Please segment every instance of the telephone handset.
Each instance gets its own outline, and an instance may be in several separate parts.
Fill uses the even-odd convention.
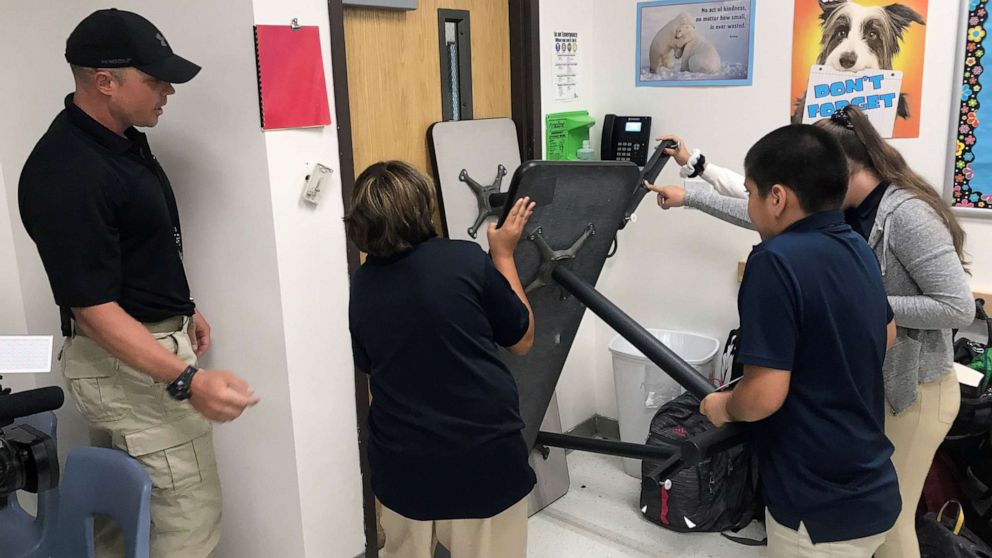
[[[612,114],[606,114],[604,121],[601,148],[601,160],[631,161],[642,168],[647,162],[651,129],[651,117],[619,116]]]

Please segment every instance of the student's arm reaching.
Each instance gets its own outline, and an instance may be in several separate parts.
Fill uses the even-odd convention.
[[[763,420],[778,411],[784,403],[788,393],[791,376],[791,371],[774,369],[750,365],[745,365],[743,378],[738,386],[731,392],[714,393],[706,397],[701,404],[700,412],[712,421],[718,427],[730,422],[754,422]]]
[[[702,172],[698,176],[713,186],[717,193],[726,196],[746,199],[747,193],[744,184],[745,180],[744,176],[725,168],[713,164],[709,160],[704,160]],[[666,140],[675,142],[676,148],[665,148],[664,153],[672,157],[680,167],[685,167],[691,160],[695,163],[699,159],[693,159],[693,153],[681,138],[675,135],[666,135],[656,138],[660,141]],[[679,173],[684,178],[688,178],[689,173],[685,169]]]
[[[685,188],[673,185],[659,186],[645,182],[645,187],[658,194],[658,205],[664,210],[683,206],[695,208],[729,223],[754,230],[747,211],[747,192],[744,185],[745,179],[742,175],[705,160],[700,177],[710,185],[689,182]],[[692,158],[692,154],[680,137],[673,135],[666,135],[656,139],[674,141],[677,148],[667,148],[664,152],[670,156],[681,166],[685,167]],[[683,169],[682,177],[688,176]]]
[[[714,188],[717,193],[729,197],[747,199],[747,191],[744,185],[745,177],[731,170],[713,164],[707,163],[706,168],[700,176]]]
[[[744,366],[743,379],[733,392],[720,392],[709,395],[701,402],[700,411],[718,426],[734,421],[753,422],[762,420],[776,413],[785,403],[789,390],[799,333],[798,309],[801,303],[795,278],[775,252],[755,251],[749,258],[740,292],[741,340],[737,358]]]
[[[658,206],[666,210],[680,206],[692,207],[731,224],[754,230],[747,211],[747,199],[722,195],[706,184],[689,184],[687,189],[676,186],[658,186],[645,182],[645,188],[658,193]]]
[[[533,312],[517,271],[513,255],[515,249],[523,230],[533,213],[536,204],[528,198],[521,198],[514,204],[501,228],[496,228],[495,222],[489,225],[488,236],[493,263],[496,268],[506,279],[520,300],[525,306],[529,315],[529,324],[526,332],[520,340],[506,349],[516,355],[523,355],[528,353],[534,345],[534,319]]]

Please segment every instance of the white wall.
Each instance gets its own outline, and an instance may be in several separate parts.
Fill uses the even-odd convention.
[[[4,2],[0,10],[0,45],[7,52],[17,52],[22,55],[6,57],[9,71],[0,76],[0,121],[3,125],[0,135],[0,183],[4,196],[1,209],[6,210],[3,219],[10,223],[12,244],[16,258],[9,258],[4,254],[3,269],[18,274],[19,291],[4,291],[6,298],[10,293],[21,301],[25,331],[32,335],[55,335],[55,353],[60,347],[59,316],[40,260],[20,221],[17,200],[17,185],[22,165],[37,140],[63,105],[63,97],[72,89],[72,80],[63,57],[65,39],[74,24],[68,21],[81,19],[87,13],[85,5],[69,11],[55,3],[36,4],[28,1]],[[88,441],[87,430],[79,414],[70,403],[59,412],[59,452],[63,459],[69,449]],[[37,386],[62,385],[62,377],[53,365],[54,374],[40,375],[33,378]],[[48,25],[35,25],[39,21],[46,21]]]
[[[353,556],[364,548],[362,503],[356,418],[354,372],[347,313],[349,288],[340,176],[339,152],[331,70],[327,2],[323,0],[294,0],[290,1],[254,0],[255,24],[284,25],[297,17],[301,25],[318,25],[323,46],[325,73],[333,126],[303,130],[267,132],[265,137],[269,158],[269,176],[283,306],[285,342],[290,373],[289,378],[297,457],[306,556]],[[323,188],[321,203],[314,209],[301,202],[304,179],[317,161],[335,170],[329,187]]]
[[[740,170],[745,152],[760,136],[789,122],[793,2],[757,1],[754,82],[752,87],[702,88],[636,88],[633,65],[637,0],[586,1],[544,0],[541,5],[543,106],[545,112],[586,109],[600,122],[606,113],[653,116],[653,133],[678,133],[691,145],[705,149],[709,160]],[[646,326],[689,330],[723,339],[736,324],[737,264],[759,240],[755,233],[728,225],[693,210],[659,211],[649,195],[638,213],[639,221],[620,234],[619,254],[608,262],[598,286],[610,298]],[[956,54],[954,41],[946,39],[958,34],[958,0],[931,2],[928,20],[921,138],[894,141],[914,167],[937,186],[943,186]],[[588,347],[574,348],[583,358],[572,358],[558,390],[563,417],[588,412],[590,397],[594,398],[596,413],[616,417],[615,393],[608,344],[615,332],[595,318],[594,336]],[[583,90],[577,103],[553,103],[550,98],[552,31],[580,31]],[[980,248],[992,238],[992,220],[965,219],[976,287],[992,285],[992,255]],[[674,164],[663,172],[659,181],[680,184]],[[597,125],[590,135],[597,150],[601,127]],[[588,336],[588,323],[581,333]]]
[[[4,271],[0,275],[0,300],[0,334],[14,335],[26,333],[26,326],[23,301],[20,295],[20,281],[15,267],[4,265]],[[12,230],[6,197],[0,196],[0,262],[13,262],[16,257]],[[2,166],[0,166],[0,192],[4,189]]]
[[[595,93],[590,65],[594,62],[588,49],[599,47],[598,39],[595,33],[594,7],[598,0],[542,0],[540,4],[541,76],[542,89],[541,94],[542,109],[545,114],[588,109],[587,102]],[[590,313],[585,314],[558,383],[557,394],[563,431],[568,431],[597,413],[602,406],[602,390],[594,389],[590,381],[594,369],[593,362],[597,355],[596,338],[596,323],[600,320]],[[581,74],[577,89],[579,99],[571,102],[554,101],[554,92],[551,63],[554,50],[554,32],[578,32],[580,67]]]
[[[27,334],[27,326],[24,313],[24,309],[19,276],[16,271],[16,266],[8,265],[2,265],[0,273],[0,335],[22,335]],[[7,197],[0,195],[0,262],[14,262],[16,258],[14,243],[8,208]],[[18,391],[34,388],[36,384],[34,375],[6,375],[0,383],[5,387]],[[2,170],[0,165],[0,192],[5,191]]]
[[[178,51],[205,68],[191,83],[177,86],[159,126],[149,132],[150,143],[170,176],[182,213],[187,271],[198,305],[213,326],[214,345],[201,364],[233,370],[246,378],[263,401],[237,421],[217,427],[215,437],[225,494],[224,530],[219,556],[242,557],[355,556],[364,550],[352,365],[347,332],[347,275],[339,188],[324,192],[324,203],[314,212],[298,205],[306,161],[319,161],[337,170],[336,129],[262,134],[259,123],[252,25],[257,22],[287,24],[295,16],[305,24],[321,24],[329,93],[331,84],[326,5],[317,0],[240,0],[178,1],[160,5],[124,0],[117,7],[136,10],[155,22]],[[25,157],[61,106],[72,85],[62,54],[65,37],[81,18],[105,4],[94,0],[71,3],[6,2],[0,10],[0,46],[23,55],[8,57],[8,68],[0,78],[0,157],[6,194],[0,208],[12,231],[18,272],[27,331],[58,334],[57,313],[36,250],[24,231],[16,209],[16,183]],[[87,443],[83,424],[69,403],[60,414],[60,442],[64,449]],[[5,220],[0,220],[0,256],[6,255],[3,234]],[[39,386],[59,379],[38,376]]]

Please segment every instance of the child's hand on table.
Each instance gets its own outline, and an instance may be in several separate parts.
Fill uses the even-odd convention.
[[[525,227],[533,213],[536,203],[530,201],[530,197],[524,197],[515,202],[502,226],[498,228],[494,222],[490,224],[487,234],[490,248],[493,258],[512,257],[514,251]]]

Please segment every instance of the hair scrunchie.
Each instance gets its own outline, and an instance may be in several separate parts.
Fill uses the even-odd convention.
[[[830,117],[832,122],[853,131],[855,127],[847,112],[847,106],[845,106],[833,113]]]

